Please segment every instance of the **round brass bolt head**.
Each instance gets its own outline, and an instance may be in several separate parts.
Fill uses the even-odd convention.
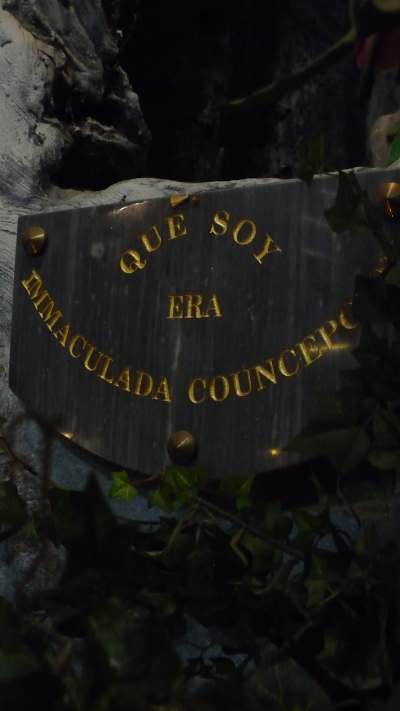
[[[46,246],[47,242],[47,236],[46,232],[42,227],[38,226],[31,226],[24,232],[22,241],[25,251],[31,256],[38,256],[42,254]]]
[[[170,436],[167,445],[168,452],[172,462],[176,464],[181,464],[186,465],[191,463],[195,459],[197,452],[197,443],[195,438],[191,433],[184,431],[177,431]]]

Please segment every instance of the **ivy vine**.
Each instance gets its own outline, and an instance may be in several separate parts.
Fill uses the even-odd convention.
[[[391,500],[397,492],[400,469],[400,273],[397,242],[387,236],[380,217],[352,173],[340,173],[337,198],[326,218],[337,233],[347,230],[373,230],[386,256],[385,268],[377,275],[356,278],[353,312],[362,324],[362,337],[354,353],[356,367],[342,374],[341,386],[323,412],[288,447],[332,462],[337,473],[336,486],[329,491],[309,467],[318,502],[312,508],[291,506],[257,495],[259,477],[249,475],[212,481],[197,468],[170,467],[158,475],[142,479],[127,472],[115,472],[105,490],[94,475],[82,492],[66,491],[52,483],[48,470],[42,478],[39,506],[27,505],[15,474],[23,469],[30,478],[39,476],[18,459],[9,443],[8,426],[4,421],[0,443],[8,474],[0,486],[0,541],[30,541],[36,552],[12,602],[0,597],[0,706],[8,711],[177,711],[227,708],[254,711],[397,711],[400,703],[400,545],[395,535],[382,536],[373,525],[362,520],[362,506],[370,502]],[[32,583],[51,549],[65,564],[59,584],[38,589]],[[112,502],[133,502],[137,496],[148,505],[149,520],[122,517]]]

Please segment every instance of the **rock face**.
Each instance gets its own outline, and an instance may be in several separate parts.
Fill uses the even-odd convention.
[[[317,10],[306,0],[290,0],[283,5],[276,2],[228,0],[218,3],[206,0],[189,8],[183,0],[161,3],[156,0],[86,0],[80,2],[60,0],[4,0],[4,6],[37,38],[50,45],[55,63],[54,77],[44,100],[44,116],[64,132],[63,156],[50,177],[60,186],[84,189],[101,189],[121,179],[147,175],[180,180],[224,180],[264,176],[288,177],[296,171],[300,147],[321,132],[326,136],[328,168],[363,164],[365,109],[354,97],[359,79],[351,53],[272,105],[244,118],[226,120],[224,109],[227,101],[250,93],[269,82],[295,73],[338,39],[347,29],[347,1],[341,0],[333,8],[320,2]],[[139,94],[147,123],[143,119],[135,89]]]
[[[327,48],[347,30],[347,1],[311,3],[307,0],[289,0],[285,2],[254,0],[244,3],[239,0],[205,0],[190,7],[182,0],[161,3],[156,0],[145,0],[136,4],[136,20],[132,25],[130,40],[122,47],[122,62],[139,93],[144,112],[153,136],[150,158],[150,174],[162,177],[171,177],[182,180],[232,179],[261,176],[289,177],[296,171],[300,146],[321,131],[325,134],[328,151],[328,163],[332,168],[363,164],[364,146],[364,108],[356,99],[358,76],[352,52],[314,77],[311,81],[285,96],[276,104],[243,118],[224,120],[223,108],[226,101],[247,95],[270,82],[293,74]],[[125,17],[121,14],[118,26],[123,26]]]
[[[5,0],[4,5],[33,36],[47,44],[54,64],[52,68],[52,79],[44,95],[43,116],[47,122],[59,128],[63,135],[63,156],[59,165],[55,165],[51,177],[61,186],[78,186],[83,189],[89,188],[100,189],[116,181],[143,174],[150,135],[142,115],[138,98],[118,60],[118,35],[111,33],[100,0],[87,0],[77,3],[66,3],[61,0]]]

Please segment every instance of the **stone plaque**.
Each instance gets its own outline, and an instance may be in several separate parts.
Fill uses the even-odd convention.
[[[282,448],[317,411],[322,397],[333,387],[340,369],[351,366],[350,350],[355,344],[358,331],[349,306],[356,273],[376,270],[380,254],[372,234],[334,236],[326,222],[323,211],[334,202],[338,180],[335,176],[318,177],[310,188],[299,181],[260,181],[250,186],[240,184],[187,196],[36,215],[20,218],[16,260],[10,385],[30,410],[38,414],[68,439],[119,466],[146,473],[159,472],[169,461],[167,442],[178,431],[191,433],[192,461],[217,476],[232,473],[259,472],[293,462]],[[371,193],[394,172],[359,171],[358,180]],[[183,440],[175,436],[171,441],[178,450]]]

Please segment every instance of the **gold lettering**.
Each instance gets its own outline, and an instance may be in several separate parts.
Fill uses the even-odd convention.
[[[258,387],[257,388],[258,391],[265,389],[266,385],[261,381],[261,376],[270,382],[276,385],[277,381],[273,360],[272,358],[265,361],[269,369],[267,369],[263,366],[259,365],[254,366],[253,369],[256,375]]]
[[[185,318],[190,319],[194,318],[198,319],[203,318],[203,314],[201,312],[200,307],[204,298],[199,294],[185,294],[186,304],[186,314]]]
[[[55,305],[53,300],[50,300],[48,304],[47,303],[42,311],[38,310],[39,314],[46,324],[48,329],[52,332],[56,324],[63,316],[62,311],[58,310],[54,312]]]
[[[247,219],[243,219],[236,225],[232,233],[233,239],[237,244],[242,246],[250,244],[254,239],[256,235],[257,228],[255,223],[251,220]],[[242,229],[245,225],[249,225],[250,229],[245,237],[241,240],[239,239],[240,233]]]
[[[138,396],[146,397],[150,395],[153,389],[153,380],[150,374],[141,371],[137,371],[137,378],[135,387],[134,394]],[[145,382],[147,378],[147,383]]]
[[[70,330],[70,326],[71,325],[67,324],[54,333],[53,331],[53,336],[57,339],[62,347],[65,347],[67,342]]]
[[[206,379],[196,378],[190,384],[188,390],[188,396],[190,401],[194,404],[200,404],[204,402],[206,398],[205,392],[200,398],[196,396],[195,388],[196,388],[198,383],[204,390],[206,387]]]
[[[37,271],[33,269],[29,277],[21,282],[22,285],[25,289],[31,298],[35,298],[42,286],[42,280]]]
[[[252,384],[251,377],[249,368],[244,370],[233,374],[233,382],[235,394],[239,397],[243,397],[249,395],[252,391]],[[240,373],[247,373],[247,382],[246,389],[242,389],[240,382]]]
[[[307,367],[317,360],[322,357],[323,353],[317,343],[316,339],[313,335],[309,335],[304,338],[299,344],[297,344],[303,357],[305,363]]]
[[[185,219],[183,214],[176,214],[171,217],[166,218],[167,223],[169,232],[169,239],[172,240],[177,238],[182,237],[187,235],[187,229],[184,222]]]
[[[359,323],[354,320],[352,314],[352,302],[348,301],[343,304],[339,312],[339,321],[342,327],[348,330],[353,330],[359,327]]]
[[[161,381],[157,390],[155,394],[152,399],[155,400],[161,399],[166,402],[171,403],[171,398],[170,391],[167,378],[165,376]]]
[[[123,272],[127,274],[131,274],[137,271],[138,269],[141,270],[145,268],[147,263],[147,260],[142,261],[140,255],[137,251],[133,250],[128,250],[124,252],[120,260],[120,268]]]
[[[147,234],[143,234],[140,238],[147,252],[151,253],[159,249],[162,243],[162,238],[158,229],[155,225],[151,228],[156,238],[156,242],[152,244],[149,239]]]
[[[114,382],[113,378],[107,378],[108,371],[111,364],[112,364],[113,360],[111,357],[107,356],[103,356],[104,359],[103,364],[98,374],[98,377],[102,379],[107,383],[112,385]]]
[[[71,340],[69,346],[69,352],[72,357],[76,359],[80,358],[83,353],[84,350],[88,344],[87,339],[82,336],[83,335],[77,334]],[[83,344],[81,349],[78,353],[74,349],[76,345],[77,345],[80,340]]]
[[[92,372],[96,371],[102,358],[104,354],[100,352],[98,352],[96,361],[95,361],[94,365],[90,362],[94,353],[95,353],[97,349],[88,343],[89,347],[84,360],[84,367],[87,371]]]
[[[280,355],[278,362],[278,367],[282,375],[286,377],[291,377],[296,376],[300,369],[300,365],[297,361],[297,355],[295,349],[285,349]],[[289,370],[285,359],[288,354],[296,358],[296,366],[295,370]]]
[[[229,386],[229,382],[226,377],[221,375],[216,375],[213,379],[210,384],[210,397],[216,402],[221,402],[225,400],[229,395],[230,390]],[[221,392],[217,395],[217,383],[220,383],[222,388]]]
[[[114,383],[114,386],[120,388],[120,387],[124,390],[129,393],[130,391],[130,379],[131,373],[129,368],[125,368],[120,374],[117,379]]]
[[[38,312],[39,310],[39,306],[45,301],[51,298],[47,290],[40,292],[40,288],[36,294],[36,295],[33,299],[32,297],[32,302]]]
[[[230,219],[230,213],[226,211],[222,211],[215,214],[213,218],[213,222],[210,229],[209,234],[212,236],[222,236],[226,234],[228,227],[228,223]],[[217,226],[221,228],[221,230],[216,230]]]
[[[183,302],[183,295],[169,295],[168,300],[169,307],[168,308],[168,314],[167,319],[179,319],[183,318],[183,312],[182,308]]]
[[[273,253],[282,252],[282,249],[274,241],[271,236],[272,235],[267,234],[262,250],[257,254],[252,255],[261,265],[264,258],[268,255]]]
[[[206,313],[203,316],[207,318],[211,316],[218,317],[222,317],[222,314],[220,306],[216,295],[214,294],[211,299],[208,306]]]
[[[324,342],[329,350],[331,350],[334,348],[334,344],[331,339],[333,335],[337,330],[338,326],[337,322],[333,320],[329,320],[329,321],[325,323],[323,327],[319,328],[318,331],[321,335]]]

